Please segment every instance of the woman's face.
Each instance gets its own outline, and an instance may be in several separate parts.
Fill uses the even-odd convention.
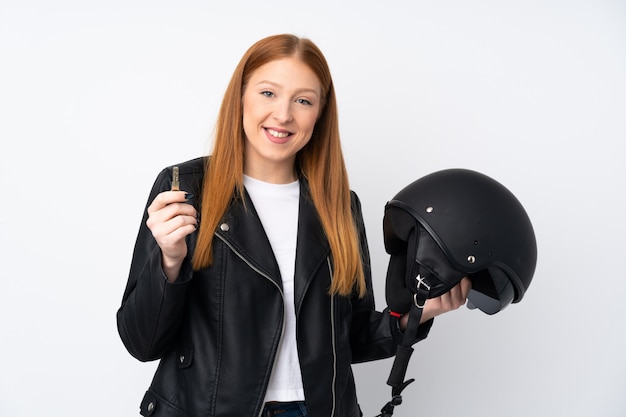
[[[245,88],[243,96],[243,124],[245,135],[245,149],[244,174],[267,182],[286,183],[295,180],[294,168],[296,155],[310,140],[321,106],[321,85],[316,75],[306,64],[295,58],[285,58],[266,63],[253,72]]]

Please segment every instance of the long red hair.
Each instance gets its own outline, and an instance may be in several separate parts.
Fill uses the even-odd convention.
[[[248,49],[235,69],[224,96],[216,124],[214,145],[209,161],[202,191],[201,219],[196,247],[193,257],[193,270],[205,268],[212,264],[212,246],[214,233],[234,195],[239,194],[243,200],[244,135],[243,124],[242,99],[246,84],[255,70],[270,61],[291,57],[299,59],[314,71],[320,81],[323,98],[319,117],[309,142],[297,155],[297,163],[300,174],[308,181],[312,198],[330,246],[333,262],[333,280],[329,290],[331,294],[349,295],[356,289],[360,296],[364,296],[366,289],[358,233],[352,216],[349,183],[340,142],[336,98],[330,71],[325,58],[317,46],[309,40],[286,34],[267,37],[257,42]]]

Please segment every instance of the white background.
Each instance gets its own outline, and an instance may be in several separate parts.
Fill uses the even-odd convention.
[[[288,1],[238,2],[118,0],[75,1],[0,0],[0,339],[0,416],[134,416],[156,365],[136,362],[124,349],[117,334],[115,316],[125,284],[133,245],[147,194],[160,168],[207,153],[219,103],[229,78],[241,55],[253,42],[268,35],[287,32],[312,38],[323,50],[331,66],[338,95],[342,137],[353,190],[362,198],[373,263],[378,308],[384,308],[384,278],[388,259],[382,243],[382,215],[385,202],[412,180],[438,169],[460,167],[479,170],[501,181],[523,202],[534,224],[540,252],[535,278],[524,299],[492,317],[463,308],[438,319],[428,339],[416,347],[407,376],[418,380],[407,389],[396,416],[582,416],[626,416],[626,247],[624,142],[626,138],[626,3],[617,0],[509,1]],[[355,365],[359,395],[366,417],[376,415],[391,393],[385,383],[392,361]]]

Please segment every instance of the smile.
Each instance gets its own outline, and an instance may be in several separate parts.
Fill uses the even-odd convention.
[[[265,130],[272,136],[276,138],[282,139],[287,137],[291,134],[288,132],[279,132],[275,130],[268,128]]]

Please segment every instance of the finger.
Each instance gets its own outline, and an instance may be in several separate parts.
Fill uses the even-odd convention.
[[[446,293],[441,296],[442,308],[448,311],[456,309],[460,307],[465,304],[466,299],[464,295],[461,283],[459,282],[451,289]]]
[[[166,221],[162,222],[155,227],[152,234],[157,234],[160,236],[167,237],[165,236],[173,237],[180,236],[178,229],[184,228],[188,232],[183,234],[183,237],[195,230],[197,226],[197,219],[195,216],[183,215],[176,215]],[[191,230],[188,226],[192,226]]]
[[[452,309],[453,305],[453,298],[451,294],[451,290],[437,297],[433,298],[429,300],[431,303],[431,307],[440,314],[442,312],[448,311]]]
[[[467,276],[462,279],[460,283],[462,295],[464,299],[466,299],[472,286],[472,282]]]
[[[467,294],[469,290],[465,277],[455,287],[453,304],[454,302],[454,308],[458,308],[462,306],[466,303],[467,298]]]
[[[185,202],[187,193],[183,191],[165,191],[158,194],[148,208],[148,212],[151,213],[155,212],[161,209],[170,204],[178,202]]]
[[[161,224],[171,220],[177,216],[188,216],[196,218],[197,214],[196,210],[192,205],[184,203],[170,203],[157,210],[149,209],[147,222],[147,226],[152,230],[156,228]]]
[[[185,237],[194,231],[195,227],[188,225],[176,229],[168,235],[164,236],[156,241],[161,249],[163,259],[169,259],[168,263],[174,261],[177,259],[181,259],[185,257],[188,251]]]
[[[188,224],[181,226],[174,229],[168,234],[164,235],[160,238],[159,246],[164,250],[175,247],[185,241],[185,237],[194,232],[197,228],[192,224]]]
[[[174,202],[169,204],[162,209],[164,214],[169,215],[169,218],[173,218],[173,217],[181,215],[186,216],[196,217],[196,210],[193,205],[185,203],[178,202]]]
[[[458,283],[447,292],[440,296],[442,304],[442,308],[447,310],[454,309],[458,303],[458,299],[460,298],[460,292],[459,284]]]

